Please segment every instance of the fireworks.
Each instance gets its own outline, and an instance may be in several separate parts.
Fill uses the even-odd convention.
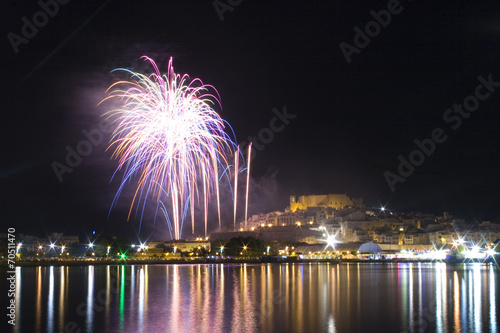
[[[247,164],[248,162],[247,169],[247,173],[246,171],[247,176],[246,185],[245,214],[245,219],[244,226],[245,224],[245,229],[247,229],[248,213],[248,201],[249,191],[250,171],[251,152],[252,146],[252,144],[251,141],[248,147],[248,151]]]
[[[162,76],[153,59],[143,56],[154,68],[154,72],[148,76],[125,69],[119,69],[131,75],[131,81],[118,81],[108,88],[109,96],[102,100],[118,99],[121,106],[104,114],[116,124],[108,149],[114,149],[112,157],[119,161],[115,175],[119,170],[123,170],[123,176],[112,206],[116,205],[117,200],[126,184],[136,186],[129,212],[129,219],[134,206],[141,211],[141,222],[147,199],[155,200],[156,212],[159,208],[164,214],[174,239],[180,239],[184,220],[189,209],[191,213],[192,229],[194,233],[194,202],[204,205],[205,235],[207,230],[207,215],[208,203],[215,192],[217,202],[220,225],[219,168],[223,170],[228,167],[228,156],[234,154],[235,144],[224,131],[227,124],[214,110],[212,106],[220,103],[217,92],[212,86],[206,85],[199,79],[190,79],[188,75],[175,74],[170,57],[167,74]],[[164,200],[170,200],[170,213],[167,209]],[[209,93],[212,89],[217,95]]]

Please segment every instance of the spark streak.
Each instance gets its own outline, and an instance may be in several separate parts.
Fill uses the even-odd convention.
[[[153,73],[146,75],[125,69],[116,69],[130,74],[130,81],[119,81],[111,85],[107,90],[109,94],[102,102],[112,99],[120,101],[120,107],[107,112],[104,115],[116,125],[108,149],[115,149],[111,157],[119,161],[113,178],[119,171],[123,171],[122,180],[111,207],[116,206],[119,197],[126,184],[130,186],[136,186],[128,215],[129,219],[134,206],[137,212],[141,206],[141,223],[148,198],[155,199],[155,207],[161,207],[174,239],[180,239],[185,216],[190,209],[192,229],[194,233],[194,199],[200,204],[200,195],[205,214],[205,234],[207,230],[207,214],[208,204],[214,191],[216,192],[217,205],[220,206],[218,168],[224,170],[228,165],[227,156],[233,153],[235,144],[224,131],[227,124],[211,106],[220,103],[217,91],[211,85],[206,85],[199,79],[191,79],[186,73],[182,76],[174,73],[171,57],[168,66],[167,75],[162,75],[154,61],[150,57],[143,56],[154,68]],[[162,202],[170,199],[170,214],[167,214],[166,207]],[[218,206],[219,220],[220,226],[220,208]],[[216,96],[208,91],[215,90]]]

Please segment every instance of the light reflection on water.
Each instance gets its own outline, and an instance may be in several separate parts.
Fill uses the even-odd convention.
[[[55,267],[18,267],[16,271],[16,332],[92,332],[331,332],[359,332],[370,330],[397,332],[497,332],[497,316],[496,295],[498,291],[499,270],[496,266],[484,264],[450,265],[442,263],[400,263],[396,264],[352,263],[346,264],[312,263],[288,264],[234,264]]]

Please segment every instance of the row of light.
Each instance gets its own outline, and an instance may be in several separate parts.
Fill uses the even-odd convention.
[[[19,252],[23,244],[22,243],[18,243],[17,248],[17,252]],[[59,247],[61,247],[61,253],[64,253],[64,251],[66,248],[66,246],[64,245],[63,245]],[[52,243],[49,246],[50,249],[54,249],[56,246],[56,244]],[[89,248],[93,248],[94,244],[93,243],[89,243],[88,246]],[[107,251],[108,255],[111,248],[111,246],[107,246]],[[40,244],[38,248],[39,250],[43,249],[43,246],[41,245]]]
[[[296,222],[295,225],[300,227],[303,224],[300,222]],[[266,226],[265,222],[260,225],[260,227],[265,228]],[[266,225],[268,226],[266,227],[272,227],[273,225],[274,224],[270,223]],[[309,221],[308,224],[313,225],[314,223],[313,221]],[[282,223],[281,226],[287,226],[287,224],[286,223]],[[250,230],[253,231],[255,230],[255,227],[251,227]],[[240,228],[239,231],[244,231],[244,229],[242,228]]]

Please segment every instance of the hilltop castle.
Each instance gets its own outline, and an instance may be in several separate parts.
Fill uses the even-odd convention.
[[[305,195],[299,196],[298,201],[295,195],[290,196],[290,211],[295,212],[298,210],[306,210],[310,207],[319,207],[339,209],[356,206],[361,208],[362,204],[362,199],[353,199],[349,198],[346,194],[328,194],[324,195]]]

